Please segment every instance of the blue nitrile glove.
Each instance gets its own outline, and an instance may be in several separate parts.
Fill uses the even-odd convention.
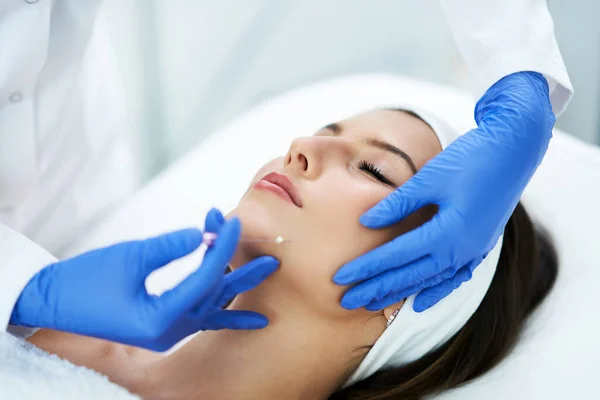
[[[218,232],[218,238],[212,248],[208,249],[200,267],[175,287],[160,296],[148,294],[145,287],[146,277],[153,271],[195,250],[202,242],[202,233],[196,229],[187,229],[140,241],[125,242],[91,252],[48,266],[35,275],[22,292],[13,311],[10,324],[50,328],[100,338],[159,351],[167,350],[183,338],[200,330],[217,329],[260,329],[269,323],[263,315],[248,311],[222,310],[223,306],[238,294],[254,288],[278,268],[278,260],[267,256],[258,258],[229,274],[225,274],[226,265],[233,256],[240,236],[240,222],[236,219],[225,222],[219,211],[213,209],[206,217],[207,231]]]
[[[365,306],[369,310],[379,310],[420,291],[414,303],[414,310],[418,312],[425,310],[438,302],[470,278],[474,269],[495,245],[524,190],[547,150],[555,120],[550,101],[547,81],[541,74],[532,72],[520,72],[505,77],[492,86],[481,98],[475,108],[475,118],[478,126],[461,137],[430,161],[412,178],[363,215],[359,221],[368,228],[380,228],[395,223],[427,204],[437,204],[439,208],[437,213],[429,222],[346,264],[334,275],[334,281],[339,284],[359,283],[348,290],[342,300],[342,306],[351,309]]]

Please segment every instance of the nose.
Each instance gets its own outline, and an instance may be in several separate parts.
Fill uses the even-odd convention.
[[[352,144],[347,140],[343,138],[337,138],[326,136],[312,136],[310,137],[302,137],[294,139],[284,160],[284,167],[292,170],[298,174],[307,178],[312,179],[317,178],[327,166],[344,157],[350,155],[352,148]]]

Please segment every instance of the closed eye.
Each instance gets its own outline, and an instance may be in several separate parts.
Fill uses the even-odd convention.
[[[364,171],[383,183],[387,185],[394,186],[394,185],[395,184],[385,177],[381,171],[381,170],[374,166],[373,164],[363,160],[364,161],[360,161],[358,166],[360,170]]]

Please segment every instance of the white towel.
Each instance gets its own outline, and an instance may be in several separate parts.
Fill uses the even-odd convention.
[[[107,377],[87,368],[77,366],[55,355],[51,355],[45,352],[22,339],[17,338],[8,333],[0,332],[0,400],[57,399],[63,400],[100,399],[132,400],[140,398],[131,394],[125,389],[109,381]]]

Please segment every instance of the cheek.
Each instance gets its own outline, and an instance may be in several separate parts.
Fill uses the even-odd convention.
[[[376,185],[366,180],[362,182],[353,179],[345,184],[341,179],[327,182],[323,181],[311,188],[311,201],[302,225],[303,237],[302,242],[290,247],[290,259],[295,260],[285,272],[286,285],[291,286],[294,291],[301,293],[303,298],[309,300],[312,307],[331,315],[338,315],[349,312],[338,304],[348,287],[333,284],[332,277],[342,265],[384,243],[394,237],[394,229],[369,230],[359,223],[359,217],[389,193],[385,187]]]
[[[358,179],[354,178],[345,183],[341,180],[332,179],[329,183],[324,182],[322,190],[317,190],[314,196],[315,200],[314,210],[311,209],[309,217],[313,225],[318,228],[314,230],[314,235],[312,239],[314,247],[322,251],[341,262],[345,262],[382,243],[385,239],[390,237],[390,229],[373,230],[363,227],[359,221],[360,216],[380,201],[391,191],[383,186],[371,182],[367,179]],[[325,243],[330,248],[325,248]]]

